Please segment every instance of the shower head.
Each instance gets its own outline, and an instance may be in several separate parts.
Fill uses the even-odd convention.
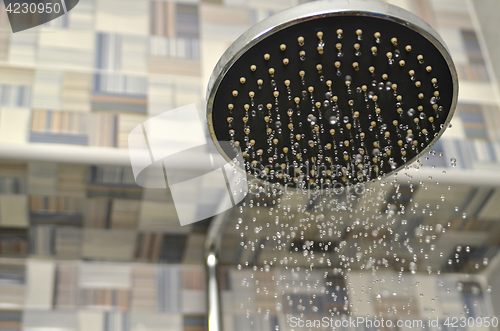
[[[310,188],[338,183],[350,185],[382,177],[394,172],[418,158],[430,148],[444,132],[455,110],[458,94],[458,81],[455,67],[443,41],[434,29],[415,15],[398,7],[374,1],[349,0],[312,2],[283,11],[255,25],[234,42],[221,58],[210,79],[207,97],[207,116],[210,134],[221,154],[229,161],[234,157],[236,148],[241,149],[245,162],[240,166],[252,175],[284,185]],[[224,140],[231,144],[220,144]]]

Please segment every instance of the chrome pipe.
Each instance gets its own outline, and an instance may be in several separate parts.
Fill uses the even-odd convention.
[[[232,213],[230,209],[214,217],[210,225],[205,243],[205,257],[206,279],[207,309],[208,307],[208,331],[223,331],[219,278],[218,273],[219,260],[219,256],[222,232]]]

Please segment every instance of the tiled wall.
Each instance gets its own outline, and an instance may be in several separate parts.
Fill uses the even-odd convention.
[[[130,168],[120,166],[85,165],[50,162],[19,162],[0,159],[0,270],[0,330],[35,330],[46,327],[72,330],[204,330],[205,301],[203,290],[202,257],[207,221],[180,227],[169,192],[141,188],[135,185]],[[246,29],[273,13],[305,1],[217,0],[196,1],[80,0],[78,6],[67,15],[26,32],[12,34],[3,7],[0,13],[0,148],[16,144],[21,152],[28,146],[50,151],[47,146],[84,146],[92,152],[104,147],[126,151],[128,133],[149,117],[180,106],[196,103],[201,112],[207,80],[220,55]],[[474,171],[497,170],[500,162],[500,114],[498,98],[466,0],[388,0],[421,16],[438,30],[447,44],[457,65],[461,86],[459,105],[451,128],[433,149],[443,157],[430,157],[429,166],[454,168],[450,158],[457,158],[456,167]],[[457,231],[475,231],[487,234],[484,246],[497,246],[498,190],[469,187],[455,193],[457,204],[466,206],[474,218],[468,219],[447,215]],[[242,297],[256,292],[242,292],[238,285],[245,274],[228,272],[224,298],[228,330],[273,330],[276,323],[286,326],[283,316],[246,318],[243,310],[237,310]],[[480,245],[475,248],[477,256],[467,265],[450,267],[450,271],[474,270],[490,252]],[[435,263],[445,263],[453,253],[456,237],[443,238],[449,254]],[[233,236],[225,253],[233,263],[238,239]],[[429,192],[417,191],[412,196],[417,202],[429,199]],[[424,219],[414,218],[402,232],[418,227]],[[321,307],[342,309],[342,303],[325,301]],[[265,306],[267,300],[260,298],[259,305]],[[433,193],[439,198],[440,188]],[[147,265],[142,262],[163,263]]]

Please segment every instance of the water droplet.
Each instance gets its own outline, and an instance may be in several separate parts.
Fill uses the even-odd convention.
[[[314,115],[310,114],[308,116],[308,121],[312,124],[310,125],[315,125],[317,120],[317,119]]]

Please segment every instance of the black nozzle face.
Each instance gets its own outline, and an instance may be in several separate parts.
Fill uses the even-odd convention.
[[[354,184],[386,175],[413,160],[437,139],[445,128],[454,103],[455,93],[453,76],[450,66],[440,50],[428,39],[416,31],[398,22],[386,18],[344,14],[339,16],[323,17],[304,21],[287,27],[265,37],[238,58],[222,78],[214,98],[211,116],[214,135],[218,141],[230,141],[243,152],[246,170],[269,181],[294,186],[316,186],[335,183]],[[233,150],[223,150],[229,157]]]

